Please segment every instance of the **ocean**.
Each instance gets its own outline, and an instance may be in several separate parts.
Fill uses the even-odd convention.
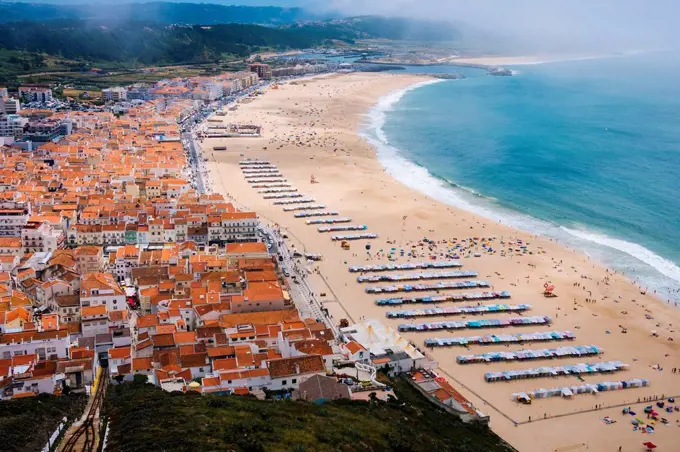
[[[408,72],[457,72],[466,74],[467,79],[426,82],[386,96],[369,112],[362,134],[377,147],[379,158],[388,171],[404,184],[445,202],[532,233],[551,237],[572,248],[578,248],[601,263],[624,274],[665,299],[680,301],[680,82],[680,54],[654,53],[508,67],[517,72],[513,77],[492,77],[480,69],[453,67],[409,67]]]

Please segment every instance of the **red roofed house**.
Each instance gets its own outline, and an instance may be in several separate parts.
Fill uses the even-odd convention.
[[[317,355],[304,356],[271,360],[267,362],[269,371],[271,378],[269,389],[273,390],[290,389],[297,389],[300,383],[315,375],[326,375],[326,371],[323,358]]]

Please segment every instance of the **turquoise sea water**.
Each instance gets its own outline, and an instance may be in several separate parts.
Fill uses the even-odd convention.
[[[370,113],[364,135],[377,146],[381,161],[392,174],[405,183],[439,199],[529,231],[547,235],[579,249],[636,280],[665,298],[680,302],[680,100],[680,54],[653,54],[550,63],[512,67],[518,73],[512,77],[490,77],[481,70],[465,68],[408,68],[414,72],[449,71],[464,72],[468,79],[434,83],[388,95]]]

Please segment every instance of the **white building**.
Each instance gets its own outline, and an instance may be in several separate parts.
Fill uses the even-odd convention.
[[[25,97],[28,102],[35,102],[46,103],[52,101],[53,97],[52,90],[48,88],[24,87],[19,87],[19,95]]]
[[[272,390],[293,389],[297,389],[300,383],[315,375],[326,375],[326,370],[323,358],[319,355],[307,355],[305,356],[277,359],[267,361],[267,364],[271,380],[268,389]]]
[[[36,354],[40,360],[62,358],[67,358],[70,340],[70,337],[67,330],[61,328],[60,330],[46,331],[12,332],[3,334],[0,338],[0,358],[5,359],[18,355]]]
[[[108,311],[122,310],[126,308],[126,298],[125,293],[115,280],[111,274],[105,273],[91,273],[81,276],[81,286],[80,299],[82,307],[106,305]]]
[[[258,220],[255,212],[234,212],[232,213],[224,213],[219,216],[210,217],[208,221],[208,236],[209,241],[237,242],[253,242],[257,241],[257,232]]]
[[[109,332],[108,319],[108,313],[105,305],[98,305],[96,306],[87,306],[81,308],[81,317],[82,333],[84,337],[93,337],[99,334],[105,334]]]
[[[9,115],[12,114],[17,114],[20,110],[20,102],[18,99],[8,98],[4,98],[0,97],[0,113],[4,113]]]
[[[127,90],[122,87],[114,87],[102,90],[104,96],[107,101],[121,101],[127,99]]]
[[[23,134],[24,128],[28,123],[28,119],[22,117],[15,114],[0,114],[0,137],[11,137],[15,139],[20,138]]]
[[[65,237],[62,231],[56,230],[51,224],[45,223],[28,222],[22,230],[22,246],[25,253],[46,252],[52,252],[56,250],[63,244]]]
[[[386,368],[391,376],[414,369],[423,368],[428,368],[433,364],[418,349],[394,329],[376,320],[371,320],[340,329],[347,342],[344,348],[349,358],[353,358],[361,352],[361,348],[369,353],[372,364],[377,368]],[[357,348],[356,344],[362,346]]]
[[[23,229],[27,222],[31,212],[30,206],[23,203],[8,202],[0,204],[0,236],[9,236],[20,237]]]

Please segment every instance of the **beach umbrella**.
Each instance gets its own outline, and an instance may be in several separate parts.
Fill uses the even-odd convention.
[[[646,442],[642,444],[649,450],[655,449],[657,447],[654,443],[650,442]]]
[[[370,250],[371,249],[371,245],[370,244],[366,244],[365,246],[366,250]]]

